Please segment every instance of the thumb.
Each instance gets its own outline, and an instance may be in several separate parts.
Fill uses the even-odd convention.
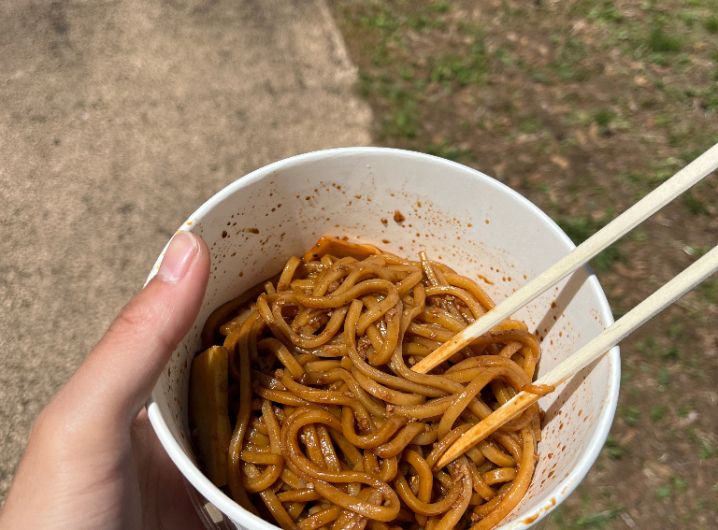
[[[191,326],[199,310],[207,284],[209,265],[209,252],[202,239],[188,232],[177,232],[166,251],[157,275],[124,307],[107,332],[57,397],[82,416],[122,423],[129,426],[147,399],[173,351]]]

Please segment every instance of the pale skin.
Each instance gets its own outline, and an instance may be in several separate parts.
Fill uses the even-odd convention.
[[[104,336],[71,378],[44,409],[36,420],[27,446],[0,515],[0,529],[177,529],[204,529],[191,504],[182,477],[164,452],[148,422],[144,406],[171,353],[192,324],[203,298],[209,270],[209,253],[202,239],[186,233],[179,233],[173,239],[156,277],[126,305]]]

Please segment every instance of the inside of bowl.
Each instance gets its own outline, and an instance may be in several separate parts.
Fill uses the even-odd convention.
[[[205,319],[214,308],[279,271],[289,256],[300,255],[323,234],[346,236],[352,241],[366,241],[403,256],[416,256],[420,249],[475,280],[497,301],[505,297],[571,250],[570,242],[538,209],[494,180],[462,166],[437,159],[396,151],[344,150],[328,156],[306,156],[251,175],[236,183],[190,217],[183,228],[204,236],[212,252],[211,278],[202,309],[195,325],[174,354],[153,396],[172,434],[192,459],[192,451],[187,424],[187,393],[190,361],[200,347],[199,335]],[[504,522],[502,528],[527,527],[544,511],[549,511],[573,486],[570,475],[593,462],[585,460],[587,448],[599,438],[602,425],[615,408],[615,379],[617,356],[607,356],[540,402],[545,414],[542,439],[538,448],[539,459],[532,484],[523,501]],[[610,318],[598,282],[582,270],[529,304],[516,315],[540,335],[543,353],[538,372],[542,374],[603,329]]]

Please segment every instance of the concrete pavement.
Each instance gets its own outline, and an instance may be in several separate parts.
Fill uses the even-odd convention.
[[[339,33],[322,0],[127,0],[97,0],[45,1],[15,0],[0,3],[0,225],[0,441],[0,497],[5,493],[35,415],[70,374],[130,295],[141,285],[159,251],[181,221],[211,194],[251,169],[292,154],[318,148],[369,143],[370,110],[353,95],[356,73],[349,61]]]

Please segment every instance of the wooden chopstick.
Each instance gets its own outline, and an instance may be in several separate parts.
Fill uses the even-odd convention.
[[[705,279],[718,269],[718,246],[715,247],[644,300],[596,337],[533,383],[534,386],[546,385],[554,388],[600,357],[611,348],[632,332]],[[475,425],[457,440],[438,461],[437,467],[442,468],[488,436],[511,419],[516,417],[539,399],[539,395],[522,390],[502,406]]]
[[[426,373],[448,359],[471,342],[507,318],[562,279],[579,268],[600,252],[713,171],[718,167],[718,143],[709,149],[665,182],[608,224],[552,266],[518,290],[412,367],[415,372]]]

